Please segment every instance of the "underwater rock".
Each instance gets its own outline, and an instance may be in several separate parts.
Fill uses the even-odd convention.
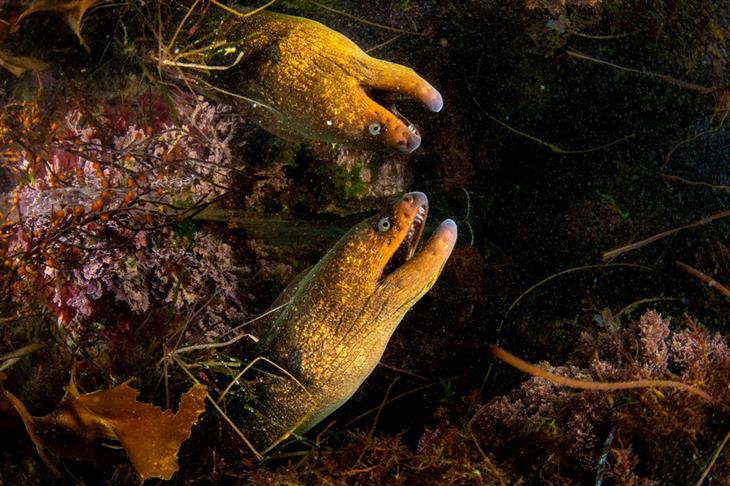
[[[376,153],[343,148],[338,151],[335,163],[344,169],[350,180],[346,180],[343,189],[346,196],[367,196],[379,198],[394,197],[406,191],[413,181],[413,174],[407,157],[375,157]]]
[[[432,111],[439,112],[444,104],[440,93],[411,69],[397,64],[371,57],[345,36],[317,22],[308,19],[264,11],[242,13],[228,9],[224,11],[204,11],[196,21],[199,27],[188,46],[177,44],[169,58],[160,59],[162,66],[175,69],[172,74],[180,78],[181,69],[195,74],[191,81],[203,92],[232,104],[266,130],[283,138],[296,141],[311,139],[369,149],[409,153],[419,147],[422,138],[414,125],[398,112],[394,102],[400,99],[415,99]],[[390,107],[385,108],[375,98]]]
[[[382,213],[355,226],[313,267],[291,283],[274,302],[267,332],[254,352],[257,369],[262,372],[254,378],[249,402],[244,404],[245,415],[252,413],[243,429],[257,450],[265,453],[294,433],[303,434],[347,401],[376,366],[393,332],[405,314],[434,284],[456,242],[457,228],[452,220],[443,221],[422,250],[415,252],[428,212],[427,197],[417,191],[403,196]]]

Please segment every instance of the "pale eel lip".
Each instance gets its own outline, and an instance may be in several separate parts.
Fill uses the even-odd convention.
[[[408,99],[417,101],[432,112],[440,112],[444,106],[443,98],[440,92],[426,81],[418,77],[417,81],[404,81],[405,86],[393,85],[389,86],[369,87],[364,88],[374,94],[373,99],[379,98],[384,101],[383,106],[387,105],[391,102]]]
[[[437,228],[429,239],[427,246],[430,246],[433,241],[439,240],[443,246],[442,249],[446,251],[450,254],[456,242],[458,234],[457,224],[450,218],[443,221]]]
[[[413,124],[409,124],[405,126],[407,131],[404,137],[399,140],[396,145],[396,149],[401,152],[407,154],[411,153],[419,147],[421,143],[421,138],[420,134]]]
[[[440,112],[443,107],[443,100],[442,96],[438,90],[429,85],[428,85],[421,88],[418,98],[421,102],[426,107],[433,112]]]

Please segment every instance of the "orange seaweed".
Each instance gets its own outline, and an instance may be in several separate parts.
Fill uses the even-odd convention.
[[[59,471],[44,454],[47,449],[60,459],[97,463],[118,459],[117,451],[105,446],[112,441],[119,441],[141,480],[155,478],[170,479],[178,469],[177,455],[181,445],[191,434],[192,427],[205,409],[206,388],[200,384],[194,384],[182,397],[176,414],[170,410],[164,411],[149,403],[141,403],[136,400],[139,392],[131,388],[127,382],[113,388],[85,394],[79,392],[72,372],[66,395],[55,410],[43,417],[31,417],[20,400],[1,386],[4,376],[0,376],[0,413],[4,423],[21,420],[40,457],[57,476]],[[17,435],[19,429],[17,425],[10,428]]]
[[[528,374],[545,379],[554,383],[580,389],[610,391],[624,389],[659,387],[664,387],[673,388],[689,392],[699,396],[709,401],[714,400],[708,393],[696,387],[681,382],[670,380],[647,380],[649,379],[615,382],[596,382],[579,380],[554,374],[529,363],[515,356],[503,349],[493,344],[490,347],[491,352],[499,359],[512,366]]]

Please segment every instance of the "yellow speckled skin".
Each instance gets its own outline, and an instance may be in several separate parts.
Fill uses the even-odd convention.
[[[393,332],[407,311],[432,287],[452,250],[457,236],[456,225],[450,219],[443,222],[420,251],[389,273],[383,274],[385,266],[406,236],[419,208],[427,208],[426,196],[418,192],[406,194],[381,214],[354,227],[313,267],[301,278],[289,285],[272,307],[289,302],[275,317],[256,354],[265,356],[292,375],[278,372],[272,367],[264,367],[272,373],[259,373],[256,397],[247,410],[253,414],[243,429],[259,452],[265,452],[293,433],[303,433],[326,417],[349,398],[376,366]],[[392,223],[386,232],[378,224],[385,217]]]
[[[346,37],[313,20],[264,11],[245,17],[214,10],[207,13],[196,36],[197,40],[180,59],[208,66],[231,67],[209,71],[201,78],[218,97],[223,97],[267,130],[288,139],[312,139],[377,150],[384,149],[408,153],[419,146],[421,138],[416,129],[403,118],[380,105],[369,96],[372,92],[387,92],[399,97],[414,98],[433,111],[439,111],[443,103],[440,93],[408,67],[370,57]],[[226,95],[223,91],[247,98]]]

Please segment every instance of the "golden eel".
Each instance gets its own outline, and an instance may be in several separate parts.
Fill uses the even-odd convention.
[[[197,21],[193,40],[188,46],[178,46],[172,59],[162,61],[163,65],[199,71],[193,79],[204,92],[232,104],[266,130],[284,138],[297,141],[310,139],[375,150],[386,149],[409,154],[421,144],[421,137],[417,129],[400,114],[393,103],[387,109],[374,100],[373,96],[380,99],[413,98],[437,113],[443,106],[442,97],[438,91],[408,67],[371,57],[345,36],[313,20],[266,11],[248,12],[224,11],[210,5],[201,15],[207,18]]]
[[[257,371],[245,377],[249,386],[248,401],[242,408],[247,419],[242,429],[258,452],[265,453],[293,434],[302,434],[318,423],[348,400],[377,365],[393,332],[408,310],[433,286],[453,248],[457,237],[457,225],[449,218],[440,224],[423,248],[416,252],[428,211],[427,196],[419,192],[411,192],[403,196],[383,212],[355,226],[314,266],[289,285],[272,305],[272,309],[280,308],[270,321],[268,333],[264,336],[254,354],[266,358],[255,363]]]

